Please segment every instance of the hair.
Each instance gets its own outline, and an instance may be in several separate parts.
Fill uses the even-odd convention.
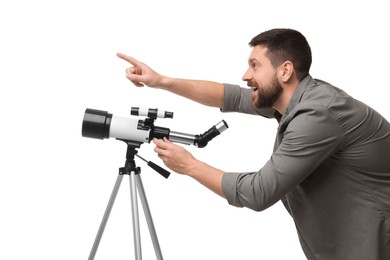
[[[309,72],[312,61],[311,49],[305,37],[298,31],[291,29],[272,29],[259,34],[250,41],[249,44],[252,48],[259,45],[266,47],[268,49],[266,54],[275,68],[287,60],[293,63],[296,73],[296,78],[300,81],[309,74]]]

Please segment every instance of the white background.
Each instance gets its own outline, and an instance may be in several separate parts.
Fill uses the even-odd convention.
[[[206,107],[162,91],[135,87],[125,78],[126,63],[116,57],[116,51],[129,54],[146,63],[160,73],[175,77],[204,79],[240,84],[250,50],[247,43],[260,32],[277,27],[287,27],[299,30],[307,37],[313,52],[312,76],[328,81],[375,108],[389,120],[388,89],[388,63],[390,59],[388,29],[390,22],[386,1],[324,1],[232,1],[172,1],[96,0],[38,1],[17,0],[0,2],[0,106],[1,110],[0,175],[0,259],[87,259],[119,169],[125,162],[126,145],[113,139],[103,141],[81,137],[81,124],[86,107],[110,111],[113,115],[127,116],[131,106],[152,107],[175,112],[174,119],[157,119],[156,125],[191,134],[200,134],[224,118],[231,127],[202,149],[187,147],[197,158],[226,171],[254,171],[260,169],[270,156],[277,126],[276,122],[258,117],[234,114],[221,114],[218,109]],[[165,259],[304,259],[293,223],[280,202],[261,213],[229,206],[227,202],[189,178],[174,173],[167,181],[138,159],[136,164],[142,168],[142,177]],[[133,259],[133,237],[128,177],[125,177],[95,259]],[[140,211],[143,259],[155,259],[142,210]],[[140,155],[161,165],[150,144],[144,144],[139,151]]]

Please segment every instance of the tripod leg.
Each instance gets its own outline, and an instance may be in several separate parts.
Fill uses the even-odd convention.
[[[138,210],[137,195],[137,181],[136,174],[131,172],[130,177],[130,187],[132,212],[133,226],[134,243],[135,255],[135,259],[137,260],[141,260],[142,258],[141,245],[140,233],[139,218]]]
[[[150,210],[145,193],[145,192],[141,178],[140,174],[136,175],[137,183],[138,190],[141,201],[145,215],[145,216],[148,226],[150,234],[153,244],[157,260],[163,260],[163,258],[160,246],[158,240],[157,235],[153,221]]]
[[[93,260],[95,257],[100,242],[111,211],[117,195],[120,186],[123,178],[123,177],[124,176],[119,174],[117,178],[107,206],[102,220],[97,234],[92,248],[89,256],[88,260]]]

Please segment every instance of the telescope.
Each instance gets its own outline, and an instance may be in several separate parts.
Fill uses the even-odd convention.
[[[131,115],[138,116],[145,116],[145,120],[124,117],[114,116],[106,111],[87,108],[84,115],[82,126],[82,136],[90,138],[101,139],[115,138],[121,140],[138,144],[149,143],[155,138],[159,139],[163,139],[164,137],[173,142],[189,145],[193,145],[202,148],[206,146],[208,142],[228,128],[227,123],[223,120],[218,123],[202,134],[195,135],[173,131],[165,127],[154,126],[154,121],[158,118],[173,118],[173,112],[163,111],[156,109],[144,109],[137,107],[131,107]]]
[[[121,167],[108,204],[101,223],[88,259],[93,260],[96,253],[117,194],[124,175],[129,175],[130,179],[130,188],[133,224],[134,241],[134,245],[136,260],[142,260],[141,243],[138,211],[137,192],[140,197],[151,237],[157,258],[159,260],[163,259],[157,236],[144,190],[140,174],[142,169],[136,166],[134,158],[136,156],[145,161],[153,169],[167,179],[170,173],[152,162],[146,160],[137,154],[136,148],[139,148],[142,143],[150,143],[154,138],[161,139],[166,138],[173,142],[196,146],[200,148],[207,146],[208,142],[228,128],[228,126],[224,120],[213,126],[208,130],[202,134],[196,135],[172,131],[168,128],[164,127],[155,126],[154,121],[158,118],[173,118],[173,113],[156,109],[144,109],[137,107],[132,107],[130,115],[147,117],[144,120],[131,118],[114,116],[106,111],[87,108],[84,115],[82,126],[82,136],[90,138],[101,139],[115,138],[127,143],[126,161],[124,167]]]

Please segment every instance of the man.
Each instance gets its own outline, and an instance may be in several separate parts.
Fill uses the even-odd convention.
[[[269,161],[258,172],[246,173],[226,173],[194,158],[188,151],[166,139],[153,141],[156,146],[155,150],[168,168],[176,172],[190,176],[218,194],[226,198],[231,205],[250,208],[257,211],[263,210],[281,200],[295,221],[302,247],[308,259],[347,260],[347,259],[390,260],[390,123],[370,107],[354,99],[341,90],[323,81],[312,78],[309,73],[312,59],[309,45],[302,33],[289,29],[274,29],[262,33],[252,39],[250,43],[252,50],[248,61],[249,67],[243,78],[250,88],[242,88],[238,86],[205,81],[178,79],[160,75],[144,64],[127,55],[117,54],[121,58],[134,65],[126,71],[127,78],[139,87],[146,86],[164,89],[206,105],[219,108],[224,112],[233,111],[260,115],[278,120],[279,125],[273,153]]]

